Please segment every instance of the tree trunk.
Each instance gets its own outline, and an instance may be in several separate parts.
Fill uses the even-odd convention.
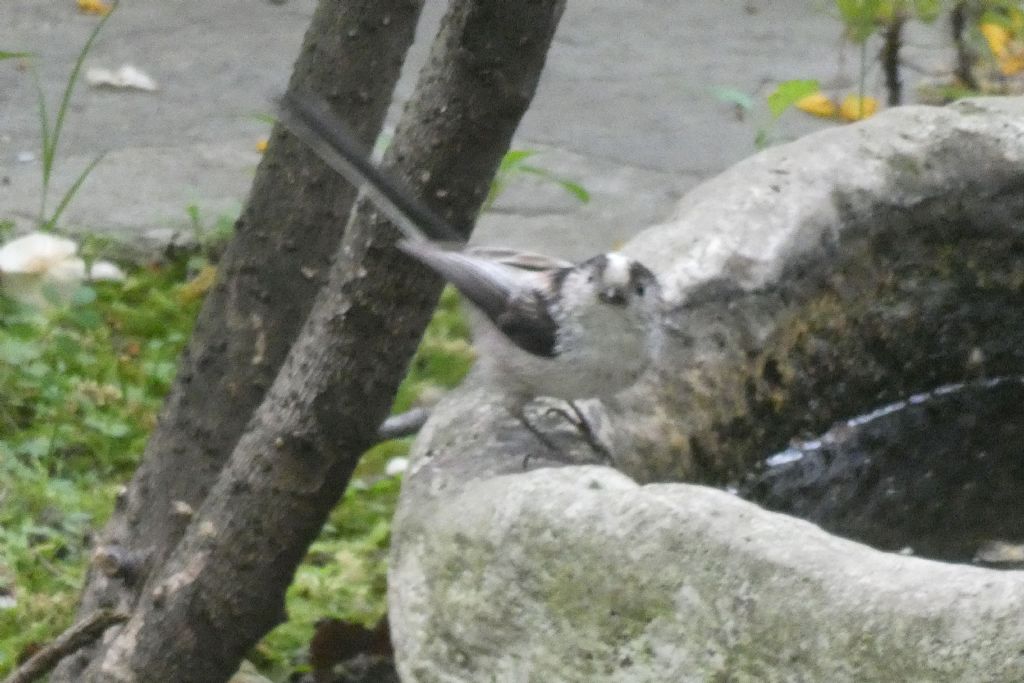
[[[355,196],[354,190],[281,126],[275,126],[268,150],[258,169],[247,205],[236,225],[236,234],[218,266],[218,281],[207,297],[188,348],[180,359],[178,375],[136,473],[99,539],[97,556],[107,561],[90,567],[79,610],[81,616],[102,607],[131,610],[150,572],[162,565],[188,525],[184,513],[201,505],[251,416],[274,379],[325,278]],[[288,89],[321,93],[369,146],[377,137],[407,50],[412,41],[422,0],[323,0],[316,9]],[[87,647],[56,670],[52,681],[75,681],[92,652]]]
[[[426,324],[442,283],[392,247],[397,232],[363,202],[352,215],[324,287],[276,378],[205,501],[194,512],[182,510],[189,522],[181,542],[149,579],[131,618],[81,676],[86,681],[219,681],[229,677],[246,651],[268,630],[284,619],[283,597],[295,569],[342,492],[361,453],[373,441]],[[534,0],[512,4],[501,0],[455,0],[449,10],[431,55],[385,159],[385,165],[467,235],[514,131],[533,94],[564,0]]]
[[[903,14],[896,13],[885,27],[883,33],[883,44],[880,54],[880,59],[885,77],[885,81],[888,95],[886,103],[890,106],[899,106],[902,102],[902,83],[900,71],[900,52],[902,45],[902,36],[906,18]]]
[[[964,87],[974,90],[979,90],[979,85],[974,76],[972,67],[974,60],[971,49],[968,45],[965,35],[967,25],[971,18],[969,9],[966,1],[958,1],[951,10],[950,17],[950,29],[956,53],[956,57],[954,69],[954,74]]]

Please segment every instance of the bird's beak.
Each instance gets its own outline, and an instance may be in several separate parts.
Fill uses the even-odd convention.
[[[599,292],[598,297],[602,302],[614,305],[624,306],[626,303],[626,298],[624,289],[615,287],[609,287]]]

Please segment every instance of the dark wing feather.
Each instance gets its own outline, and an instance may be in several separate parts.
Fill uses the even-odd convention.
[[[534,355],[551,358],[557,355],[557,325],[551,315],[548,304],[538,292],[532,296],[510,301],[509,306],[496,319],[492,318],[498,328],[517,346]]]
[[[493,261],[518,269],[528,271],[551,271],[572,268],[574,263],[546,255],[514,249],[498,247],[484,247],[474,246],[466,249],[465,253],[471,256],[478,257]]]
[[[502,263],[456,251],[441,250],[428,242],[407,240],[398,243],[399,248],[434,270],[451,283],[472,303],[486,315],[515,345],[532,354],[547,357],[556,356],[557,327],[549,309],[549,302],[540,285],[547,274],[518,269]]]

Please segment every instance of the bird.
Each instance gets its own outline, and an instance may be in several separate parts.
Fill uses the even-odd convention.
[[[591,447],[609,458],[576,402],[585,399],[607,400],[636,383],[655,359],[660,348],[663,312],[662,288],[655,274],[639,261],[613,251],[575,263],[539,254],[503,248],[467,247],[459,241],[458,232],[368,159],[342,121],[330,112],[325,103],[307,95],[287,95],[282,101],[280,120],[328,164],[369,195],[379,209],[405,234],[396,247],[452,284],[471,305],[471,327],[478,358],[475,372],[502,396],[505,407],[550,449],[557,450],[549,438],[526,418],[525,408],[532,400],[543,397],[565,400],[573,414],[554,409],[574,423]]]

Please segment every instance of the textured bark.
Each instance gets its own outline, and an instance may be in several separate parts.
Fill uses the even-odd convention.
[[[884,40],[880,55],[880,59],[885,77],[886,88],[888,94],[886,103],[890,106],[899,106],[902,102],[902,82],[900,72],[900,50],[902,46],[902,35],[906,17],[901,14],[896,14],[886,26],[883,33]]]
[[[63,658],[91,643],[101,636],[106,629],[115,624],[124,622],[128,617],[126,613],[107,610],[100,610],[72,626],[14,670],[2,683],[29,683],[45,675]]]
[[[247,650],[268,630],[284,618],[284,594],[299,561],[343,491],[361,452],[373,443],[439,293],[441,282],[392,248],[396,232],[364,203],[352,215],[328,278],[277,377],[208,496],[195,511],[179,545],[147,583],[133,616],[83,674],[82,681],[210,681],[226,680]],[[562,6],[561,0],[508,3],[501,0],[460,0],[452,4],[384,163],[467,235],[512,135],[533,94]]]
[[[249,200],[236,226],[236,234],[219,265],[218,281],[206,300],[191,341],[180,362],[178,375],[134,478],[122,496],[98,543],[116,555],[144,560],[129,573],[91,568],[78,612],[84,615],[104,606],[131,610],[151,569],[160,566],[180,538],[188,522],[187,510],[199,508],[252,414],[275,377],[323,282],[353,203],[355,191],[279,125],[257,172]],[[378,134],[418,18],[422,0],[323,0],[314,15],[288,88],[322,95],[368,145]],[[75,681],[92,652],[86,648],[58,668],[53,681]]]
[[[973,90],[978,90],[979,86],[974,76],[972,67],[974,59],[972,52],[966,41],[965,30],[969,20],[970,13],[966,1],[956,2],[950,13],[950,27],[952,39],[956,50],[956,59],[954,69],[954,74],[961,83],[966,87]]]

